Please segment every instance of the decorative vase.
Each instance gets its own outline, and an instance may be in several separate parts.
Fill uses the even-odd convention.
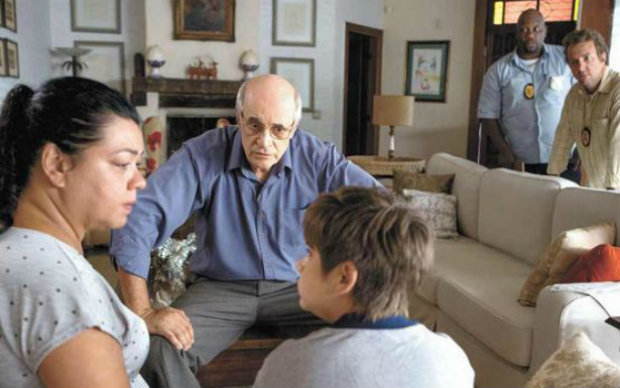
[[[159,69],[166,63],[163,53],[158,45],[154,45],[149,48],[147,52],[146,59],[148,64],[150,68],[150,72],[149,76],[151,77],[158,78],[163,77]]]

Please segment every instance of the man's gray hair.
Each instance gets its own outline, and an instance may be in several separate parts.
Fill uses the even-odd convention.
[[[244,105],[246,86],[248,81],[244,81],[237,92],[235,110],[236,108],[236,113],[240,118],[244,109]],[[294,125],[292,126],[295,128],[298,126],[301,119],[302,113],[302,102],[301,97],[297,89],[293,87],[295,94],[294,96],[295,100]]]

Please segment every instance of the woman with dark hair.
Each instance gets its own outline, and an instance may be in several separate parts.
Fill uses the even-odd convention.
[[[137,166],[143,155],[143,140],[137,112],[119,93],[98,82],[77,78],[60,78],[49,81],[36,91],[22,85],[14,87],[5,99],[0,118],[0,374],[0,387],[32,387],[45,386],[82,387],[108,387],[147,386],[138,372],[148,352],[149,337],[143,320],[124,307],[112,289],[84,258],[81,243],[86,232],[91,229],[118,228],[124,225],[135,201],[137,191],[146,186]]]

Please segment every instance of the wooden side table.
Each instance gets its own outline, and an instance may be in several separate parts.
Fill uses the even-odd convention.
[[[406,157],[396,157],[392,159],[385,157],[373,155],[353,155],[348,157],[348,160],[356,164],[372,175],[376,178],[393,178],[393,169],[404,170],[414,172],[423,172],[425,165],[425,160],[416,158]]]

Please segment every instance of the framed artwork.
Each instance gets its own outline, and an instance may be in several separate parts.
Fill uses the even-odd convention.
[[[71,0],[71,31],[110,33],[121,33],[121,15],[120,0]]]
[[[4,49],[5,53],[5,59],[7,70],[7,74],[11,77],[19,78],[19,63],[18,44],[15,42],[5,38],[5,45]]]
[[[234,30],[235,26],[235,0],[175,0],[174,25],[174,38],[188,40],[214,40],[235,42]]]
[[[424,101],[431,102],[446,102],[447,70],[449,49],[450,41],[407,41],[406,74],[405,94],[415,96],[416,102]]]
[[[17,18],[16,5],[16,0],[2,0],[2,26],[6,28],[15,32],[17,31],[17,23],[16,16]]]
[[[8,75],[8,69],[6,59],[6,43],[4,39],[0,39],[0,77],[4,77]]]
[[[316,46],[316,0],[273,0],[272,35],[272,45],[299,46]]]
[[[96,80],[105,84],[125,94],[125,71],[124,42],[80,41],[74,41],[74,47],[91,49],[92,50],[80,58],[87,65],[81,72],[79,76]]]
[[[314,59],[284,58],[271,58],[270,65],[271,73],[279,75],[288,80],[299,92],[302,100],[302,112],[310,112],[314,111]]]

